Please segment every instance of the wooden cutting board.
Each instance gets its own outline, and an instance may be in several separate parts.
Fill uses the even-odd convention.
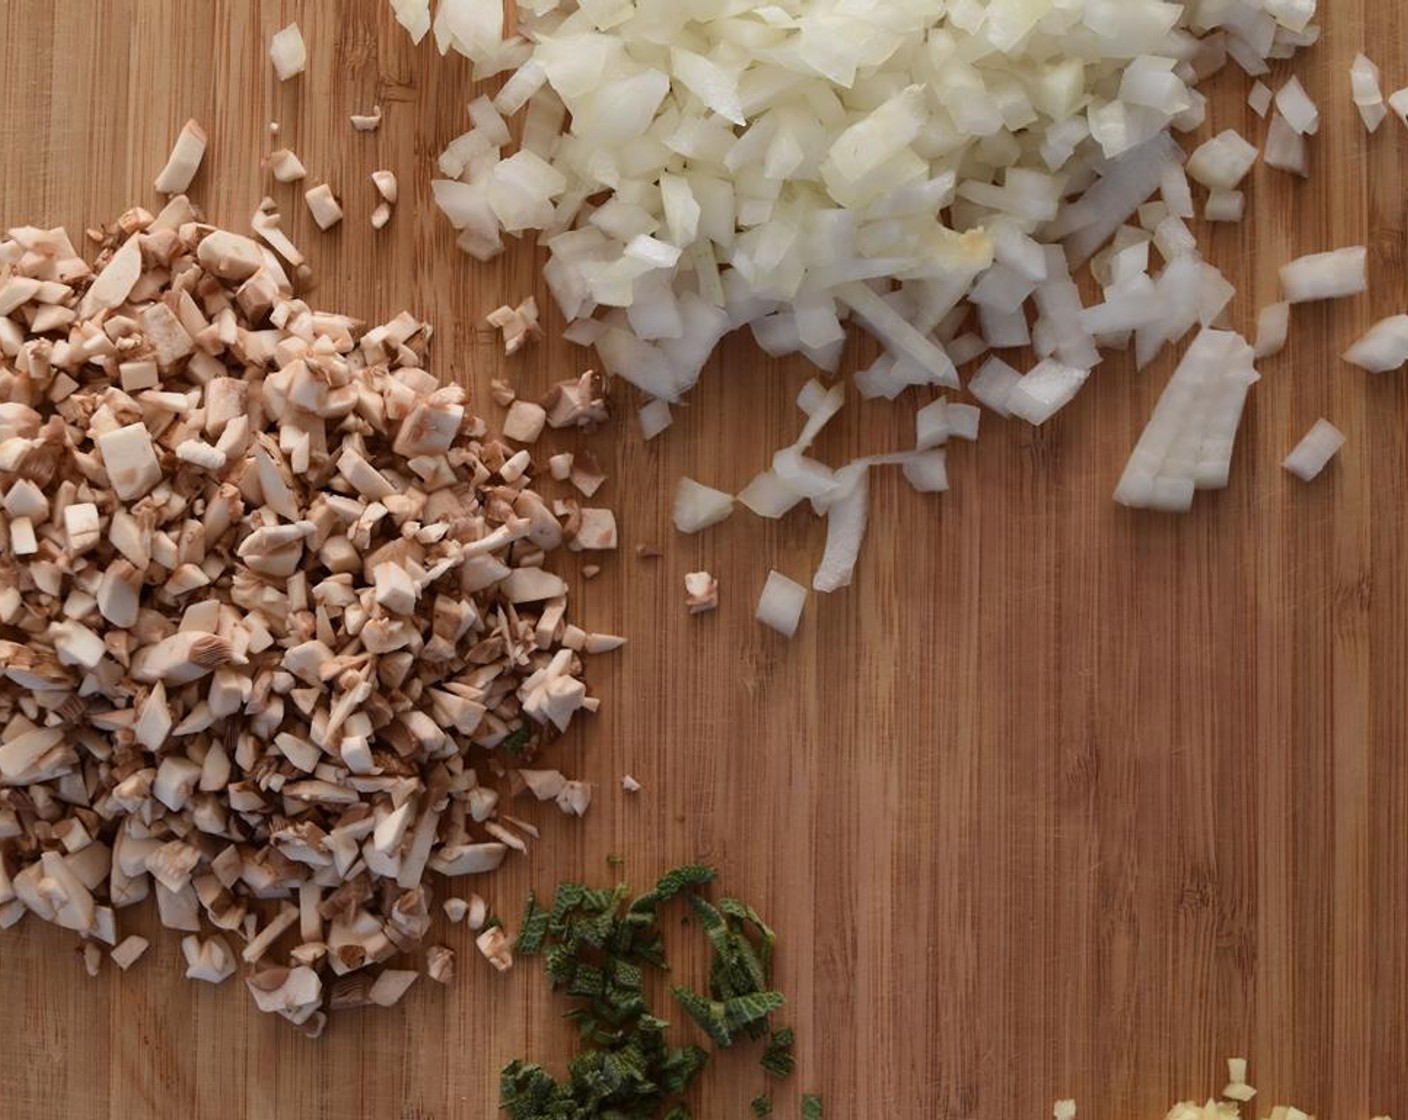
[[[952,453],[953,493],[921,499],[894,476],[876,479],[871,532],[854,589],[809,603],[800,636],[789,645],[751,621],[768,567],[807,580],[824,533],[807,515],[768,525],[745,515],[697,538],[668,529],[669,494],[681,473],[736,489],[797,429],[793,397],[809,373],[731,341],[664,439],[642,445],[624,392],[622,422],[596,440],[625,539],[599,579],[574,589],[587,621],[631,636],[628,650],[591,666],[603,709],[558,748],[558,764],[599,784],[598,802],[580,825],[543,812],[543,842],[483,888],[513,926],[528,885],[547,891],[563,876],[610,882],[609,852],[640,885],[677,860],[716,862],[728,889],[756,901],[782,935],[781,978],[800,1037],[800,1075],[778,1097],[778,1116],[795,1116],[799,1091],[821,1091],[830,1118],[1041,1120],[1055,1096],[1076,1096],[1083,1117],[1160,1117],[1171,1101],[1221,1090],[1226,1056],[1250,1057],[1258,1114],[1283,1101],[1334,1120],[1408,1114],[1408,778],[1407,375],[1369,378],[1335,357],[1375,319],[1404,309],[1405,132],[1395,120],[1367,139],[1349,101],[1347,64],[1367,46],[1391,89],[1408,82],[1408,9],[1369,0],[1332,0],[1323,44],[1297,68],[1326,114],[1308,184],[1258,167],[1246,225],[1203,231],[1210,255],[1239,286],[1234,319],[1244,331],[1275,293],[1276,268],[1293,255],[1366,241],[1372,248],[1372,297],[1297,310],[1291,343],[1254,392],[1230,487],[1181,519],[1129,514],[1109,498],[1125,459],[1171,369],[1109,361],[1074,405],[1041,431],[985,417],[983,441]],[[0,122],[0,222],[89,226],[143,201],[182,121],[194,115],[213,138],[193,195],[214,219],[239,228],[269,192],[320,275],[319,302],[379,321],[406,307],[436,322],[435,368],[474,387],[486,416],[488,380],[504,375],[531,393],[581,369],[586,355],[555,340],[505,362],[481,317],[503,301],[545,292],[529,245],[486,267],[460,256],[429,198],[436,153],[467,126],[468,67],[409,44],[382,3],[11,0],[0,11],[0,63],[10,94]],[[0,998],[7,1038],[0,1102],[5,1119],[478,1120],[495,1115],[498,1066],[517,1054],[561,1063],[573,1041],[536,966],[492,975],[460,926],[441,934],[460,953],[461,977],[447,990],[422,981],[400,1008],[340,1016],[317,1043],[256,1012],[236,982],[216,989],[183,981],[171,934],[131,973],[85,978],[70,935],[29,923],[0,937]],[[269,123],[345,201],[348,220],[327,235],[316,232],[295,190],[261,174]],[[848,409],[822,449],[831,459],[907,445],[918,400]],[[1350,443],[1325,478],[1306,487],[1279,470],[1280,459],[1321,415],[1345,429]],[[727,1058],[708,1078],[696,1114],[709,1120],[742,1118],[762,1079],[751,1055]],[[279,86],[264,54],[270,34],[295,16],[310,43],[309,73]],[[1261,138],[1241,74],[1226,74],[1210,119]],[[701,620],[685,615],[681,577],[703,566],[722,578],[722,609]],[[375,168],[399,174],[403,199],[385,233],[368,226]],[[674,934],[684,976],[699,975],[698,931]],[[380,132],[354,133],[346,118],[379,102],[387,113]],[[636,797],[618,791],[627,771],[645,785]]]

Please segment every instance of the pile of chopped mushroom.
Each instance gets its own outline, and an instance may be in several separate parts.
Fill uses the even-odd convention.
[[[14,228],[0,248],[0,926],[32,913],[81,935],[90,971],[107,945],[120,968],[131,967],[147,943],[120,936],[117,912],[154,893],[163,925],[183,932],[188,977],[220,983],[244,964],[255,1003],[316,1035],[335,1007],[395,1003],[418,973],[381,966],[422,943],[431,923],[430,870],[451,878],[491,871],[537,830],[500,812],[499,784],[525,783],[575,816],[587,811],[592,787],[551,772],[513,769],[595,703],[582,678],[582,654],[619,647],[621,639],[587,633],[567,620],[567,582],[543,566],[550,551],[615,547],[611,514],[538,495],[529,456],[492,438],[457,386],[443,387],[423,365],[430,329],[407,313],[372,329],[299,300],[275,252],[251,238],[205,225],[184,195],[156,215],[132,209],[101,240],[96,274],[61,229]],[[501,935],[480,937],[479,949],[500,969],[510,960]],[[436,946],[426,960],[431,977],[448,981],[454,958]],[[486,909],[478,896],[452,911],[482,928]]]

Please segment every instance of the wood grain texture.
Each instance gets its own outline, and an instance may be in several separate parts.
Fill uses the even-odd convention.
[[[625,546],[576,600],[589,623],[631,635],[628,651],[592,666],[604,711],[560,747],[561,766],[600,783],[601,797],[582,825],[543,813],[544,842],[487,886],[496,909],[514,921],[525,890],[576,875],[607,882],[612,851],[640,884],[676,860],[714,860],[731,890],[757,901],[783,935],[782,978],[800,1035],[800,1077],[779,1098],[779,1116],[793,1115],[801,1088],[823,1092],[831,1118],[1040,1120],[1056,1096],[1076,1095],[1084,1117],[1160,1117],[1171,1100],[1220,1089],[1223,1057],[1248,1054],[1263,1106],[1288,1100],[1331,1120],[1408,1114],[1408,781],[1407,382],[1352,372],[1334,357],[1375,318],[1404,309],[1405,132],[1394,120],[1367,140],[1348,101],[1347,64],[1359,48],[1378,59],[1390,90],[1408,81],[1408,9],[1372,0],[1329,0],[1324,43],[1296,68],[1326,113],[1309,185],[1259,167],[1247,225],[1207,232],[1210,255],[1239,285],[1234,318],[1245,330],[1275,293],[1276,268],[1292,255],[1366,241],[1372,247],[1373,297],[1298,310],[1291,343],[1254,392],[1231,487],[1182,520],[1128,514],[1109,500],[1124,460],[1170,370],[1167,360],[1143,376],[1112,360],[1071,408],[1041,431],[986,419],[983,441],[953,453],[954,493],[936,501],[882,477],[857,587],[809,606],[799,639],[787,645],[750,621],[767,567],[804,579],[821,552],[822,528],[801,514],[775,526],[742,516],[696,539],[668,531],[668,494],[681,473],[740,487],[799,423],[791,400],[808,374],[732,340],[667,437],[644,447],[629,418],[593,442],[609,468]],[[428,198],[435,153],[467,126],[468,68],[409,45],[381,3],[10,0],[0,8],[0,63],[11,95],[0,123],[0,221],[91,225],[143,200],[182,120],[195,115],[213,139],[193,195],[216,220],[239,227],[271,189],[320,276],[319,302],[373,319],[408,307],[436,322],[435,368],[483,392],[502,373],[532,392],[580,368],[582,355],[556,340],[504,363],[481,316],[506,298],[542,290],[529,246],[485,268],[459,256]],[[491,976],[461,927],[444,935],[462,953],[461,979],[447,991],[422,982],[399,1009],[341,1016],[318,1044],[253,1011],[243,991],[184,982],[173,935],[132,972],[85,979],[68,934],[29,924],[0,938],[0,1010],[9,1042],[0,1083],[0,1116],[224,1120],[480,1120],[494,1115],[499,1064],[521,1053],[561,1062],[572,1041],[536,967]],[[292,187],[273,188],[260,171],[268,122],[346,202],[347,222],[319,235]],[[822,449],[830,457],[905,445],[918,400],[849,409]],[[1323,480],[1305,487],[1278,470],[1279,460],[1320,415],[1346,429],[1350,444]],[[697,1116],[739,1118],[761,1083],[751,1057],[727,1058],[707,1080]],[[269,34],[296,15],[310,43],[310,72],[280,87],[264,55]],[[681,577],[699,566],[721,575],[724,600],[718,615],[691,621],[683,611]],[[1220,78],[1212,121],[1260,137],[1240,74]],[[400,174],[403,200],[384,235],[368,228],[376,167]],[[354,134],[346,116],[381,101],[388,115],[379,133]],[[686,930],[675,939],[686,976],[701,963]],[[615,789],[626,771],[645,783],[637,798]],[[637,560],[635,544],[659,545],[662,559]]]

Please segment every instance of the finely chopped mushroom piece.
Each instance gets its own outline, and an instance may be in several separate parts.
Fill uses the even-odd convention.
[[[274,179],[280,182],[294,182],[302,179],[307,175],[306,167],[294,152],[286,147],[275,151],[267,157],[266,164]]]
[[[377,191],[386,202],[394,205],[398,200],[399,190],[397,176],[391,171],[382,169],[372,172],[370,176]]]
[[[184,125],[171,152],[167,163],[153,185],[158,192],[170,195],[183,193],[188,190],[202,162],[208,141],[207,135],[198,122],[191,118]]]
[[[534,824],[501,814],[498,786],[596,703],[583,680],[585,658],[623,643],[572,624],[567,583],[548,570],[554,550],[615,546],[610,511],[555,507],[536,493],[530,453],[510,451],[426,365],[429,328],[407,312],[372,328],[297,298],[260,210],[255,239],[209,226],[179,194],[157,215],[135,209],[101,238],[94,267],[79,262],[62,230],[0,240],[0,400],[0,578],[0,816],[7,818],[4,925],[30,914],[80,934],[86,967],[97,972],[105,944],[124,970],[148,948],[143,938],[119,934],[123,910],[154,894],[163,925],[181,931],[187,976],[216,985],[244,966],[255,1003],[315,1036],[334,1007],[397,1002],[418,973],[382,967],[428,937],[436,875],[489,874],[537,836]],[[592,786],[563,778],[549,798],[571,816],[587,812]],[[479,947],[496,969],[511,963],[507,935],[495,926]],[[488,909],[477,895],[446,910],[482,930]],[[448,982],[455,958],[440,946],[425,957],[431,977]],[[73,312],[62,320],[37,314],[45,306]]]
[[[371,220],[374,229],[383,229],[389,222],[399,194],[397,177],[390,170],[379,170],[371,173],[371,178],[376,189],[382,200],[374,209]]]
[[[370,113],[352,114],[349,118],[354,130],[366,132],[376,131],[381,125],[383,117],[383,112],[381,104],[376,104]]]
[[[719,602],[719,581],[705,570],[686,574],[684,578],[688,609],[691,614],[696,615],[715,610]]]
[[[305,193],[305,201],[310,212],[319,228],[326,231],[339,223],[343,217],[343,210],[331,188],[326,182],[312,188]]]
[[[543,333],[538,320],[539,313],[535,297],[529,295],[516,307],[502,306],[489,314],[486,319],[487,324],[501,331],[506,356],[513,356],[528,343],[540,339]]]
[[[281,82],[289,80],[306,69],[308,57],[306,44],[297,22],[292,22],[274,35],[270,43],[269,54],[277,77]]]
[[[507,972],[514,965],[510,940],[502,927],[492,926],[484,931],[476,940],[476,946],[484,957],[500,972]]]

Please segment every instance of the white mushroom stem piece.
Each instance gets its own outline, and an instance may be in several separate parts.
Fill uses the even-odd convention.
[[[306,69],[308,57],[306,43],[297,23],[292,22],[273,36],[270,44],[269,55],[279,81],[287,81]]]
[[[182,127],[165,166],[153,185],[158,192],[169,195],[179,195],[188,190],[201,164],[207,146],[208,138],[203,128],[194,119],[190,119]]]
[[[343,218],[343,209],[328,184],[322,183],[305,192],[305,200],[309,210],[320,229],[327,230],[338,224]]]

